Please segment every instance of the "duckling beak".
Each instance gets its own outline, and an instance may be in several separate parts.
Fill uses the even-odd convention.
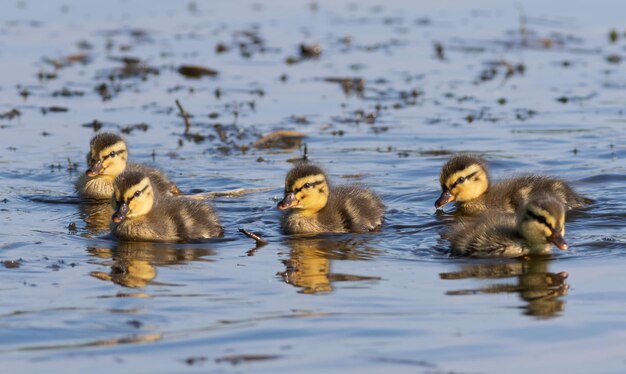
[[[294,193],[289,193],[284,196],[283,200],[278,203],[277,208],[280,210],[285,210],[294,206],[299,202],[296,198]]]
[[[90,166],[86,171],[86,175],[90,177],[92,177],[96,176],[101,172],[102,166],[102,160],[101,162],[100,160],[96,162],[90,165]]]
[[[554,245],[559,249],[562,250],[566,250],[568,249],[568,245],[560,233],[556,231],[554,231],[552,235],[548,237],[548,241]]]
[[[437,209],[442,209],[446,204],[455,200],[455,196],[449,191],[451,190],[444,190],[441,194],[440,196],[435,203],[436,210]]]
[[[128,208],[128,204],[124,202],[122,203],[117,205],[117,206],[116,210],[112,216],[112,218],[113,222],[118,223],[124,220],[125,219],[129,209]]]

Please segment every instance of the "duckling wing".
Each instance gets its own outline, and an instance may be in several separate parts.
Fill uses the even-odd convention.
[[[531,175],[527,175],[501,181],[495,184],[488,191],[486,199],[488,206],[506,212],[514,212],[530,200],[535,197],[543,195],[548,195],[553,197],[563,204],[571,208],[580,208],[589,203],[589,200],[576,193],[568,183],[560,179],[547,176]]]
[[[369,189],[358,186],[340,186],[331,191],[334,198],[334,204],[338,204],[338,210],[342,220],[347,230],[351,232],[369,232],[375,230],[381,226],[384,212],[384,206],[380,198],[373,192]]]
[[[206,202],[180,197],[171,197],[163,199],[160,203],[160,209],[163,213],[163,219],[167,220],[175,227],[176,235],[179,240],[192,240],[218,237],[223,235],[223,228],[219,223],[219,218],[213,207]]]
[[[473,219],[462,219],[450,229],[450,231],[443,236],[450,240],[453,254],[458,255],[476,257],[518,257],[526,254],[515,226],[515,216],[512,214],[495,214],[492,212]]]
[[[153,186],[160,194],[165,195],[174,195],[172,196],[180,195],[181,193],[176,184],[170,180],[164,172],[159,169],[142,164],[130,163],[127,166],[126,170],[137,171],[145,174],[149,177],[151,182]]]

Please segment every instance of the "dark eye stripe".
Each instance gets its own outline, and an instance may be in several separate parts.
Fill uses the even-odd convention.
[[[129,204],[130,204],[131,201],[136,197],[138,197],[134,194],[138,191],[136,191],[131,197],[127,199],[126,203]],[[142,194],[148,187],[148,185],[147,185],[142,189],[140,191]]]
[[[477,171],[474,172],[464,177],[461,177],[456,180],[450,187],[449,189],[453,189],[455,187],[460,183],[462,183],[467,180],[468,180],[474,176],[479,172]],[[460,178],[464,178],[464,180],[460,181],[459,182]]]
[[[117,151],[113,151],[112,153],[115,155],[119,155],[125,153],[125,151],[124,150],[121,150]],[[110,156],[111,158],[111,154],[107,154],[107,155],[103,157],[102,161],[103,161],[109,158]]]
[[[297,189],[293,191],[294,194],[300,192],[303,188],[304,190],[305,186],[311,188],[324,182],[323,180],[319,180],[317,181],[306,183],[304,185]]]
[[[537,215],[532,212],[529,210],[527,210],[527,214],[532,218],[541,223],[545,225],[553,231],[555,231],[554,230],[553,226],[549,224],[544,216]]]

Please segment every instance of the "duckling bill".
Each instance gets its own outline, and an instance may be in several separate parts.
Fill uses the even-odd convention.
[[[154,188],[150,177],[145,173],[134,171],[125,171],[115,179],[113,201],[115,211],[112,216],[111,232],[121,240],[138,241],[162,241],[166,242],[179,241],[184,241],[217,237],[223,235],[223,229],[219,222],[218,216],[212,207],[202,201],[164,195]]]
[[[534,196],[549,195],[570,209],[582,208],[591,201],[579,195],[563,180],[547,176],[529,175],[508,179],[492,184],[489,176],[487,163],[483,158],[472,155],[455,155],[442,168],[440,176],[441,194],[435,203],[436,209],[441,209],[450,202],[456,202],[457,207],[463,212],[471,214],[479,213],[488,209],[490,210],[513,213]]]
[[[122,137],[113,133],[105,132],[97,135],[92,138],[90,142],[90,150],[87,156],[87,161],[88,167],[85,173],[76,182],[76,189],[79,195],[87,198],[98,199],[110,199],[113,194],[114,188],[113,184],[116,177],[126,170],[142,172],[148,175],[152,182],[154,187],[163,193],[174,195],[178,195],[181,193],[177,186],[167,178],[167,176],[160,170],[139,164],[128,163],[128,148],[126,143]]]
[[[563,204],[548,195],[542,197],[534,198],[523,207],[516,215],[504,213],[489,213],[473,219],[465,219],[455,224],[445,236],[451,241],[452,253],[458,255],[477,257],[517,257],[550,254],[552,245],[561,250],[568,250],[568,245],[564,239],[565,231],[564,223],[565,219],[565,210]]]
[[[296,234],[334,232],[367,232],[375,230],[381,226],[384,210],[384,206],[380,198],[370,190],[362,187],[348,185],[346,186],[331,187],[327,177],[322,169],[314,165],[304,163],[294,167],[286,176],[284,197],[277,205],[278,209],[284,212],[281,222],[282,230],[288,234]]]

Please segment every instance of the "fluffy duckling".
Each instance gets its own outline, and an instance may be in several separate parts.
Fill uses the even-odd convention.
[[[153,188],[152,180],[147,174],[135,171],[125,171],[115,179],[113,200],[115,212],[113,214],[111,228],[112,233],[120,239],[134,241],[183,241],[216,237],[223,235],[223,229],[220,225],[216,212],[211,206],[203,202],[182,197],[173,197],[161,194]]]
[[[87,156],[88,169],[76,182],[76,191],[83,197],[95,199],[110,199],[113,194],[114,186],[114,179],[124,171],[128,170],[141,172],[148,175],[152,182],[154,187],[161,192],[173,195],[178,195],[181,193],[177,186],[167,178],[167,176],[160,170],[139,164],[127,163],[128,155],[127,145],[123,138],[116,134],[105,132],[97,135],[92,138],[90,142],[90,150]]]
[[[504,213],[486,214],[474,219],[459,220],[445,236],[450,240],[453,254],[477,257],[517,257],[529,255],[545,255],[550,253],[552,244],[562,250],[566,250],[568,246],[563,237],[565,233],[564,225],[565,211],[563,204],[548,195],[542,197],[534,198],[521,209],[516,215]]]
[[[487,209],[513,213],[534,196],[549,194],[568,208],[580,208],[591,202],[578,194],[564,181],[554,177],[532,175],[522,176],[501,181],[491,185],[486,161],[480,157],[472,155],[455,155],[442,167],[440,178],[442,192],[435,204],[436,209],[440,209],[448,203],[454,201],[459,209],[465,213],[472,214],[478,213]]]
[[[285,191],[283,200],[278,203],[278,210],[288,210],[282,217],[281,226],[284,232],[288,234],[320,233],[327,232],[368,232],[377,229],[381,224],[384,211],[384,205],[378,196],[370,190],[355,186],[345,186],[331,187],[323,170],[314,165],[304,163],[296,166],[287,174],[285,182]]]

